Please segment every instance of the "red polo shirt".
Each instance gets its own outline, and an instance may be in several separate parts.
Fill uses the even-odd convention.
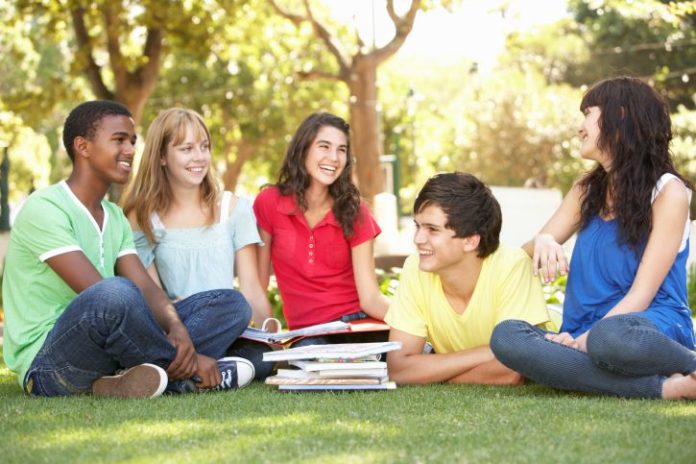
[[[354,233],[350,239],[346,238],[339,223],[331,210],[313,229],[309,227],[303,213],[296,203],[294,195],[282,196],[277,187],[270,187],[262,190],[255,200],[254,207],[258,225],[272,237],[271,248],[271,259],[283,305],[284,316],[290,329],[294,329],[335,320],[343,316],[360,310],[359,301],[352,265],[351,248],[377,236],[381,231],[365,204],[361,204],[359,215],[354,225]]]

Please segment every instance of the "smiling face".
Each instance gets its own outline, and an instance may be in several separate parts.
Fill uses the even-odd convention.
[[[461,263],[467,252],[476,252],[478,245],[477,236],[462,238],[457,238],[453,229],[447,228],[448,218],[445,212],[438,205],[430,205],[421,209],[414,217],[416,228],[414,240],[419,256],[419,266],[420,270],[439,274]]]
[[[199,187],[204,180],[209,170],[211,161],[210,142],[204,130],[189,124],[186,128],[185,135],[179,140],[175,139],[167,146],[165,154],[161,157],[161,163],[167,173],[169,181],[173,184],[186,187]]]
[[[125,184],[130,176],[135,150],[136,135],[133,121],[130,117],[122,115],[110,115],[102,118],[93,136],[89,138],[79,137],[75,139],[75,147],[81,157],[86,160],[94,174],[107,184]]]
[[[578,133],[581,140],[581,145],[580,154],[585,159],[596,161],[607,168],[610,157],[598,147],[601,130],[599,124],[602,112],[599,106],[589,106],[583,111],[584,115],[583,121],[578,129]]]
[[[335,127],[329,126],[324,126],[319,129],[315,138],[309,147],[305,159],[305,169],[311,180],[311,185],[328,187],[336,181],[346,166],[347,160],[347,139],[345,133]]]

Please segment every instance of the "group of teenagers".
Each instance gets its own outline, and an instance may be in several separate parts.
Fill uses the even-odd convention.
[[[291,139],[276,184],[264,187],[253,202],[218,188],[211,162],[211,135],[203,119],[193,110],[174,108],[161,111],[148,129],[139,168],[131,181],[136,139],[131,113],[116,101],[88,101],[74,108],[64,123],[63,141],[74,168],[67,179],[30,195],[15,220],[7,252],[3,283],[5,360],[27,395],[43,396],[85,395],[152,398],[161,394],[234,389],[271,375],[275,366],[261,359],[269,346],[239,337],[248,325],[258,326],[273,315],[266,291],[271,273],[275,273],[288,327],[294,329],[330,321],[369,317],[387,322],[391,331],[308,337],[296,344],[399,341],[403,348],[387,355],[389,377],[401,385],[442,382],[517,385],[526,379],[559,389],[629,397],[675,399],[696,398],[696,351],[686,285],[691,184],[676,171],[668,149],[672,135],[668,105],[651,86],[634,77],[619,77],[598,82],[586,92],[579,107],[585,116],[579,130],[581,156],[595,166],[577,181],[542,230],[522,248],[500,245],[501,209],[490,189],[473,175],[457,172],[432,176],[418,193],[413,209],[416,252],[405,260],[397,293],[391,301],[380,292],[375,272],[372,243],[381,230],[352,180],[353,161],[348,123],[331,113],[314,113],[304,120]],[[541,283],[569,273],[560,330],[549,319]],[[112,184],[126,185],[120,207],[104,199]],[[570,263],[566,259],[562,244],[578,233]]]

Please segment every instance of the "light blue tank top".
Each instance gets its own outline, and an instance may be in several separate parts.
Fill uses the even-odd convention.
[[[220,222],[208,226],[184,229],[166,229],[155,213],[152,218],[153,229],[156,241],[154,245],[149,243],[145,235],[140,231],[134,231],[134,238],[138,254],[145,267],[155,262],[164,289],[170,299],[184,298],[200,291],[216,289],[234,289],[234,261],[236,251],[250,244],[261,242],[251,204],[247,199],[238,198],[233,211],[229,211],[232,194],[224,191],[221,203]]]
[[[606,221],[596,215],[578,234],[572,255],[565,297],[561,331],[565,331],[576,337],[587,331],[626,295],[634,281],[641,258],[628,246],[620,243],[617,220]],[[649,319],[666,335],[690,349],[694,349],[694,335],[692,319],[687,300],[686,277],[686,262],[689,252],[689,245],[688,241],[690,222],[687,218],[681,247],[674,262],[651,304],[644,312],[636,313]],[[664,184],[675,176],[665,175],[660,179],[653,195],[653,200]]]

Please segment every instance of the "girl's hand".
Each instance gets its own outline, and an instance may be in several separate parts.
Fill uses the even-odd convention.
[[[568,265],[563,248],[554,238],[551,234],[542,234],[535,235],[534,242],[534,250],[532,258],[534,276],[538,275],[540,270],[544,283],[549,283],[556,279],[557,276],[567,274],[568,270]]]
[[[545,335],[546,339],[553,342],[576,349],[580,349],[578,341],[572,337],[569,333],[565,332],[555,334],[557,333],[549,333]]]

